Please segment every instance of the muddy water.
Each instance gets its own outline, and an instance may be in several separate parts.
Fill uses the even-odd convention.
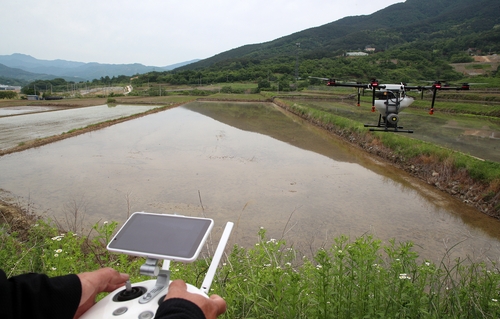
[[[7,149],[29,140],[46,137],[63,133],[73,129],[82,128],[88,125],[144,112],[157,106],[123,105],[116,105],[111,107],[107,105],[98,105],[100,106],[87,107],[72,109],[60,109],[56,111],[47,112],[56,109],[52,107],[34,106],[4,107],[0,109],[0,149]]]
[[[22,197],[21,202],[30,203],[65,223],[65,217],[72,218],[76,207],[80,216],[85,216],[84,223],[107,220],[123,221],[134,211],[181,214],[214,218],[216,222],[215,237],[227,220],[236,224],[231,240],[243,246],[254,245],[259,227],[266,228],[271,238],[284,238],[305,254],[342,234],[356,236],[369,233],[386,242],[391,238],[401,241],[412,240],[423,257],[436,260],[441,259],[447,249],[460,242],[452,251],[452,257],[469,255],[477,258],[498,260],[500,253],[500,223],[481,214],[445,194],[439,192],[399,171],[370,159],[315,128],[269,104],[227,103],[192,103],[34,149],[0,157],[0,188]]]

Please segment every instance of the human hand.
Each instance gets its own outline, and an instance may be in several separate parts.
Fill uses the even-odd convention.
[[[78,318],[95,304],[95,299],[97,294],[103,292],[111,292],[124,285],[129,278],[128,274],[122,274],[111,268],[103,268],[95,271],[82,273],[77,275],[81,281],[82,291],[80,303],[74,318]]]
[[[170,283],[167,294],[165,300],[172,298],[181,298],[190,301],[194,303],[201,309],[204,314],[206,319],[213,319],[222,314],[226,311],[227,306],[225,300],[219,296],[214,294],[207,298],[201,295],[195,293],[191,293],[187,291],[187,286],[185,282],[181,280],[175,280]]]

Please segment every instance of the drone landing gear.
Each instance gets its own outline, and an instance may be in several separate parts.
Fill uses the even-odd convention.
[[[384,117],[380,114],[379,115],[378,125],[370,124],[364,124],[364,127],[371,127],[369,131],[393,132],[408,133],[413,133],[413,130],[403,130],[403,126],[397,126],[397,122],[398,120],[396,115],[389,115],[389,118],[393,118],[391,123]]]

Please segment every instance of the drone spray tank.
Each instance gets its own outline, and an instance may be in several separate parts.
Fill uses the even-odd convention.
[[[378,112],[382,114],[399,113],[403,109],[409,106],[414,102],[413,98],[406,96],[405,92],[405,88],[403,84],[399,85],[393,84],[384,84],[383,87],[384,87],[383,96],[377,100],[373,100],[373,105]]]

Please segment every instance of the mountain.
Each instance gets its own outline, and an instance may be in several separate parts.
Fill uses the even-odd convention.
[[[20,83],[21,85],[36,80],[48,80],[56,78],[56,76],[52,75],[38,73],[34,73],[30,72],[17,68],[12,68],[7,66],[3,64],[0,64],[0,83],[5,84],[15,83],[19,85]],[[70,81],[75,81],[75,78],[65,78],[65,80]]]
[[[174,70],[174,74],[169,80],[173,83],[191,83],[199,80],[200,76],[187,73],[174,76],[178,72],[211,68],[214,74],[211,78],[203,75],[207,81],[223,81],[235,76],[230,71],[248,70],[252,66],[259,65],[259,71],[264,75],[251,75],[239,78],[244,80],[268,77],[273,64],[272,72],[279,74],[292,74],[296,59],[304,65],[306,61],[318,61],[324,58],[335,58],[349,51],[360,51],[368,47],[374,48],[376,52],[384,51],[415,56],[422,56],[422,52],[440,55],[442,62],[450,63],[454,55],[465,55],[466,50],[471,49],[475,52],[487,51],[500,53],[500,0],[405,0],[407,1],[389,6],[372,14],[346,17],[330,23],[298,32],[264,43],[246,45],[220,53],[207,59],[190,61],[163,67],[145,66],[141,64],[109,64],[87,63],[59,60],[39,60],[27,55],[15,54],[8,56],[0,56],[0,63],[8,67],[33,73],[40,78],[49,76],[60,77],[74,81],[99,79],[108,76],[145,74],[152,71],[165,71]],[[373,70],[362,70],[350,71],[348,75],[357,78],[366,74],[377,75]],[[328,70],[314,70],[325,74],[336,74],[335,67],[330,65]],[[447,66],[437,66],[434,61],[425,65],[430,68],[443,69]],[[439,70],[423,76],[427,77],[442,76]],[[388,53],[384,61],[395,58],[392,54]],[[18,77],[25,78],[30,75],[20,73]],[[396,65],[387,64],[386,70]],[[0,68],[0,79],[5,76]],[[396,73],[393,77],[402,77]],[[328,67],[323,62],[321,67]]]
[[[4,67],[0,68],[0,77],[26,80],[62,78],[68,81],[77,81],[75,82],[97,79],[108,76],[110,77],[123,75],[130,76],[155,71],[167,71],[199,60],[194,60],[161,67],[151,66],[147,66],[138,63],[130,64],[108,64],[76,62],[57,59],[58,60],[41,60],[25,54],[16,53],[11,55],[0,55],[0,62]]]
[[[247,45],[224,52],[207,59],[181,67],[175,70],[189,70],[205,68],[216,64],[243,59],[258,61],[276,59],[281,56],[288,56],[293,59],[296,53],[304,59],[317,59],[336,56],[350,50],[363,50],[366,46],[374,47],[377,51],[384,50],[406,45],[420,46],[428,50],[443,49],[445,55],[448,51],[466,50],[468,44],[471,48],[480,45],[500,52],[500,0],[407,0],[403,3],[397,3],[369,15],[353,16],[344,18],[321,26],[308,29],[265,43]],[[295,45],[300,42],[300,49]],[[455,43],[452,39],[459,39]]]

